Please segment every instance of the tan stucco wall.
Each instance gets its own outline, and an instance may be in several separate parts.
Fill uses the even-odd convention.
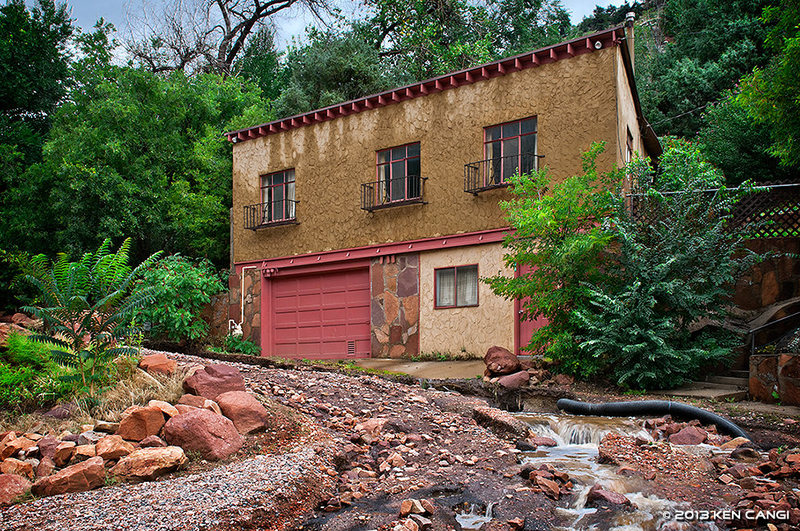
[[[429,353],[433,352],[456,354],[463,350],[483,356],[491,345],[499,345],[514,351],[514,326],[515,318],[513,301],[495,295],[485,283],[479,282],[479,303],[478,307],[434,309],[434,268],[478,264],[479,277],[494,276],[499,271],[506,275],[512,275],[513,271],[506,268],[502,261],[503,251],[501,244],[488,244],[477,246],[463,247],[439,251],[420,253],[420,352]]]
[[[619,167],[625,164],[625,154],[628,130],[630,131],[633,141],[633,148],[641,157],[646,155],[639,126],[634,102],[628,78],[625,69],[621,50],[617,48],[615,54],[615,68],[617,84],[617,139],[616,162]]]
[[[593,141],[604,140],[610,144],[598,163],[602,169],[610,169],[616,162],[617,119],[614,57],[618,50],[614,47],[364,112],[235,144],[233,150],[233,254],[237,262],[498,228],[507,225],[496,202],[509,196],[505,190],[482,193],[477,198],[463,191],[464,164],[483,159],[483,127],[534,115],[538,116],[539,152],[557,179],[580,172],[580,155]],[[387,209],[370,214],[360,209],[360,184],[375,179],[376,150],[420,141],[422,176],[428,178],[424,197],[429,204]],[[295,167],[298,225],[269,228],[255,232],[243,229],[243,205],[260,202],[259,182],[261,174]]]

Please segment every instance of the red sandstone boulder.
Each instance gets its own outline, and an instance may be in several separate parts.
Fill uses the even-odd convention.
[[[0,463],[0,473],[5,474],[12,474],[26,477],[32,480],[34,477],[33,467],[31,463],[13,458],[8,458],[1,462]]]
[[[543,436],[535,436],[528,439],[530,443],[538,447],[538,446],[555,447],[558,443],[553,439],[549,437]]]
[[[602,489],[599,484],[597,484],[591,487],[587,496],[587,505],[596,507],[601,506],[605,507],[612,506],[630,506],[632,505],[629,499],[622,494]]]
[[[59,467],[66,465],[71,460],[75,453],[76,443],[71,441],[65,441],[58,444],[55,449],[52,459],[56,466]]]
[[[708,437],[708,433],[703,429],[693,426],[688,426],[669,436],[669,442],[678,445],[695,445],[700,444],[706,441]]]
[[[62,442],[51,436],[46,436],[38,441],[37,444],[39,451],[40,456],[45,457],[52,459],[55,452],[56,447]]]
[[[190,394],[183,394],[176,405],[184,405],[204,409],[206,409],[221,415],[222,412],[217,403],[213,400],[208,399],[204,397]]]
[[[10,505],[14,502],[14,500],[22,496],[30,490],[31,484],[28,480],[21,476],[13,474],[8,474],[4,473],[0,475],[0,507]]]
[[[165,441],[159,437],[155,435],[151,435],[144,439],[140,443],[141,448],[157,447],[166,447],[167,445]]]
[[[514,373],[520,371],[522,367],[518,357],[504,347],[494,346],[489,348],[484,358],[485,363],[490,376],[496,376]]]
[[[246,391],[244,380],[238,369],[229,365],[219,364],[205,366],[204,369],[196,371],[193,375],[186,378],[183,383],[184,390],[189,393],[204,397],[213,400],[220,394],[231,391]]]
[[[13,432],[9,432],[2,440],[0,443],[0,460],[16,455],[20,451],[36,446],[36,442],[25,437],[19,437]]]
[[[135,451],[135,447],[129,442],[124,440],[122,436],[118,435],[110,435],[101,439],[95,446],[96,455],[106,460],[112,460],[121,458]]]
[[[139,367],[151,374],[160,374],[168,376],[174,374],[177,367],[177,361],[168,359],[165,354],[155,353],[143,357],[139,363]]]
[[[36,477],[41,478],[49,475],[54,471],[55,467],[54,463],[50,457],[42,457],[36,469]]]
[[[71,492],[81,492],[102,486],[105,481],[105,471],[103,459],[98,456],[68,467],[53,475],[40,479],[33,484],[31,491],[35,496],[49,496]]]
[[[164,428],[164,436],[168,444],[181,447],[186,451],[195,451],[201,454],[204,459],[215,460],[223,459],[239,450],[243,443],[243,439],[232,422],[225,417],[203,409],[197,409],[173,417],[167,422]]]
[[[178,410],[172,405],[167,402],[158,400],[150,400],[147,405],[149,407],[155,407],[161,410],[167,419],[168,418],[175,416],[179,414]]]
[[[530,376],[528,372],[523,370],[518,372],[503,376],[498,379],[497,383],[503,387],[510,389],[518,389],[527,385],[528,381],[530,380]]]
[[[149,480],[173,471],[177,469],[188,461],[182,448],[175,446],[156,448],[143,448],[135,451],[129,455],[122,458],[110,471],[112,475],[130,479]]]
[[[116,434],[127,440],[139,441],[151,435],[158,435],[165,422],[164,415],[159,407],[155,406],[147,406],[133,409],[123,416]]]
[[[269,413],[263,405],[254,397],[248,393],[243,391],[233,391],[220,394],[217,398],[217,402],[224,415],[232,421],[241,435],[264,429],[268,426],[269,417]]]

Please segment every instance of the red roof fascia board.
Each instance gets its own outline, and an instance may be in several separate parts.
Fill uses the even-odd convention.
[[[225,133],[229,141],[240,142],[361,112],[411,99],[504,75],[521,70],[596,51],[596,50],[619,45],[622,33],[617,33],[621,26],[587,36],[546,47],[534,51],[444,75],[402,87],[379,93],[264,124]],[[600,48],[596,47],[596,42],[600,42]]]
[[[307,268],[315,266],[322,267],[334,263],[361,260],[390,255],[425,251],[500,242],[509,231],[509,226],[498,229],[491,229],[482,231],[384,244],[305,254],[242,262],[237,262],[233,268],[240,274],[242,268],[255,266],[263,270],[276,270],[290,268]]]

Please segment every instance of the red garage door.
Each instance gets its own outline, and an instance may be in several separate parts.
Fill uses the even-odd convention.
[[[351,270],[273,279],[271,307],[273,355],[292,358],[321,359],[363,358],[370,356],[370,289],[368,268]]]

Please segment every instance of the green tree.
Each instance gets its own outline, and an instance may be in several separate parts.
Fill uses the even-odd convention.
[[[596,5],[591,15],[585,16],[576,28],[580,33],[597,32],[620,24],[624,22],[628,12],[634,12],[638,19],[647,9],[653,9],[656,2],[652,0],[646,0],[642,2],[636,1],[630,3],[627,1],[617,6],[610,4],[607,6]]]
[[[743,88],[740,100],[747,108],[751,116],[768,128],[772,142],[771,152],[780,158],[781,162],[786,166],[800,167],[800,77],[800,4],[791,0],[783,0],[779,4],[766,7],[763,13],[764,22],[773,26],[766,39],[766,45],[775,55],[766,67],[758,68],[749,76],[744,79]]]
[[[0,141],[3,145],[2,157],[5,164],[13,163],[15,158],[30,163],[39,160],[43,135],[47,132],[53,112],[66,95],[69,53],[67,49],[68,43],[74,32],[66,4],[57,4],[52,0],[39,0],[30,11],[22,0],[11,0],[0,8],[0,114]]]
[[[488,9],[495,56],[508,56],[559,42],[570,36],[573,30],[569,14],[560,0],[488,0],[487,5]]]
[[[231,148],[221,133],[239,124],[245,114],[248,125],[269,119],[257,88],[238,79],[205,74],[189,78],[179,72],[165,78],[142,70],[108,65],[86,72],[77,80],[83,88],[59,109],[44,152],[44,161],[28,169],[24,184],[15,191],[14,206],[1,221],[3,232],[19,245],[43,249],[64,248],[76,253],[97,245],[102,239],[129,234],[138,234],[137,256],[142,257],[160,249],[207,257],[221,267],[228,264],[229,209],[231,205]]]
[[[636,76],[644,112],[659,135],[666,134],[692,138],[702,126],[702,112],[709,103],[721,99],[727,90],[733,89],[738,80],[755,67],[766,63],[769,56],[762,43],[766,34],[766,28],[759,16],[762,9],[770,0],[738,0],[727,2],[711,0],[666,0],[659,28],[665,32],[664,43],[658,42],[647,55],[638,54]],[[656,10],[651,18],[659,16]]]
[[[580,355],[574,369],[583,377],[607,375],[620,387],[640,389],[669,388],[696,377],[702,367],[726,361],[737,342],[733,334],[719,325],[725,320],[729,298],[738,275],[753,264],[757,257],[745,249],[743,231],[726,230],[733,207],[744,192],[724,188],[723,176],[706,161],[697,147],[689,142],[673,139],[668,141],[656,175],[646,161],[639,160],[629,168],[634,184],[635,216],[625,201],[617,201],[615,211],[606,224],[613,237],[615,252],[606,267],[610,275],[599,282],[591,280],[585,283],[590,306],[574,306],[573,316],[579,331]]]
[[[286,83],[286,69],[282,68],[281,60],[282,53],[275,48],[275,37],[273,29],[265,26],[260,29],[248,42],[240,60],[237,61],[234,67],[235,72],[256,85],[261,89],[263,97],[271,102],[277,99],[283,90]]]
[[[496,54],[491,30],[492,26],[486,6],[462,0],[412,0],[405,2],[397,2],[393,0],[370,0],[366,3],[371,10],[366,22],[372,44],[384,58],[395,58],[409,74],[412,80],[420,80],[492,60]]]
[[[357,28],[346,33],[310,31],[308,44],[292,49],[287,53],[285,89],[275,103],[275,112],[279,118],[353,99],[401,85],[408,80],[387,60],[381,58],[379,50],[365,40]]]
[[[546,318],[549,323],[536,331],[526,350],[544,353],[560,362],[564,371],[577,373],[581,370],[573,311],[577,308],[584,308],[588,303],[583,283],[599,283],[608,276],[603,267],[606,248],[612,238],[611,231],[599,222],[613,211],[617,197],[615,193],[621,182],[621,172],[600,173],[594,161],[604,148],[602,144],[594,144],[584,156],[583,174],[570,177],[562,182],[553,183],[547,169],[512,177],[514,199],[501,205],[514,232],[505,238],[505,263],[512,268],[524,267],[516,277],[497,276],[484,279],[494,292],[509,298],[523,299],[523,312],[526,319]]]
[[[736,96],[729,94],[726,98],[707,107],[703,119],[703,125],[697,137],[698,144],[708,160],[720,169],[725,176],[726,186],[737,186],[747,180],[762,182],[791,179],[797,173],[788,168],[781,167],[777,158],[770,153],[770,131],[768,126],[757,122],[748,114],[747,110]]]

